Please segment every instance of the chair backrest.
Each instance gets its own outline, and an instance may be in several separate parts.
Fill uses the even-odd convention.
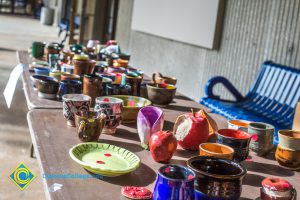
[[[272,113],[276,113],[279,117],[284,118],[286,122],[289,121],[288,123],[292,123],[292,120],[297,102],[300,100],[300,70],[293,68],[277,64],[270,61],[265,61],[262,65],[259,73],[250,91],[247,96],[248,99],[252,99],[252,101],[255,101],[258,106],[262,106],[262,108],[267,108],[268,105],[272,105],[272,107],[276,110],[272,110]]]

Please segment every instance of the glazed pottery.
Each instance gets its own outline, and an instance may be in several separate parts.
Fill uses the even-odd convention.
[[[131,87],[128,85],[111,84],[107,84],[106,89],[106,94],[109,95],[129,95],[131,92]]]
[[[138,113],[141,108],[146,106],[150,106],[152,102],[144,98],[134,96],[120,95],[114,95],[113,97],[123,100],[123,106],[122,119],[122,123],[134,123],[136,122]]]
[[[35,67],[34,70],[35,75],[42,75],[49,76],[50,69],[45,67]]]
[[[92,99],[91,103],[91,107],[94,107],[95,103],[95,98],[101,96],[102,94],[102,77],[96,75],[90,74],[85,74],[83,78],[83,94],[90,96]]]
[[[31,53],[34,58],[39,58],[43,57],[44,53],[44,51],[45,43],[41,42],[34,41],[33,43],[32,41],[32,44]]]
[[[114,67],[118,67],[127,68],[128,66],[128,60],[116,59],[118,60],[113,60],[113,65]]]
[[[143,78],[140,76],[135,76],[137,77],[127,75],[126,78],[126,83],[131,86],[131,90],[130,95],[136,96],[140,96],[141,83]]]
[[[176,200],[193,200],[194,198],[194,189],[195,173],[191,170],[183,166],[177,165],[164,165],[158,169],[158,174],[153,193],[153,200]]]
[[[30,77],[31,81],[34,88],[35,89],[37,90],[38,86],[40,80],[45,80],[43,81],[49,80],[53,80],[57,81],[55,78],[43,75],[33,75],[31,76]]]
[[[111,84],[112,83],[112,79],[106,77],[102,77],[102,96],[107,96],[108,95],[107,92],[107,86]]]
[[[300,151],[300,131],[288,130],[280,130],[278,131],[279,143],[282,148],[286,148],[292,150]]]
[[[199,155],[202,156],[211,156],[217,158],[222,158],[230,160],[232,160],[234,152],[234,149],[226,145],[224,145],[216,143],[203,143],[199,145]]]
[[[142,83],[140,89],[140,96],[144,98],[148,99],[147,86],[146,87],[147,83]]]
[[[38,82],[37,86],[38,92],[38,96],[42,98],[49,99],[56,99],[59,87],[59,82],[55,79],[39,79]]]
[[[130,54],[128,53],[123,52],[119,54],[119,58],[125,60],[129,61],[130,59]]]
[[[123,186],[121,190],[121,194],[127,198],[130,199],[134,199],[147,200],[152,199],[152,192],[148,189],[145,187],[127,186]]]
[[[209,134],[209,124],[207,120],[199,113],[193,113],[188,113],[178,116],[175,122],[173,129],[174,134],[177,140],[179,145],[184,149],[189,150],[198,150],[201,143],[207,142]]]
[[[61,67],[61,72],[63,72],[73,74],[74,72],[74,66],[65,64],[64,63]]]
[[[80,76],[74,74],[70,74],[66,73],[65,74],[61,74],[61,81],[68,80],[79,80],[77,81],[81,80]]]
[[[97,61],[94,69],[94,74],[99,73],[104,73],[106,71],[107,67],[107,63],[104,61]]]
[[[178,80],[174,77],[163,76],[161,73],[157,72],[155,73],[153,73],[152,77],[153,83],[160,84],[164,83],[167,84],[176,85],[177,81]]]
[[[160,131],[153,133],[150,138],[149,143],[150,152],[153,159],[154,160],[157,162],[166,163],[170,161],[177,147],[177,142],[172,132],[166,131]]]
[[[104,77],[111,79],[114,83],[116,75],[112,73],[96,73],[96,75],[103,77]]]
[[[82,92],[82,85],[81,81],[73,80],[63,80],[65,81],[60,81],[59,87],[59,91],[58,93],[60,100],[64,94],[81,94]]]
[[[287,181],[283,179],[274,177],[267,177],[262,181],[261,195],[260,194],[261,200],[296,200],[296,191],[291,184]]]
[[[197,177],[195,183],[195,199],[202,199],[209,200],[207,199],[229,200],[238,200],[241,194],[242,190],[242,180],[245,175],[247,171],[245,167],[238,163],[227,159],[216,158],[209,156],[198,156],[190,158],[187,162],[187,166],[195,172]]]
[[[163,84],[155,84],[149,83],[151,84],[147,84],[147,92],[149,100],[151,100],[154,104],[163,105],[167,105],[171,103],[175,96],[176,91],[176,87],[171,85],[166,85],[165,88]]]
[[[248,126],[250,122],[251,121],[241,120],[230,120],[226,123],[228,123],[228,128],[230,129],[241,130],[247,132],[248,132]]]
[[[106,117],[105,115],[99,112],[95,111],[80,111],[75,114],[75,123],[79,139],[84,142],[89,142],[98,140],[104,126]]]
[[[123,101],[120,99],[112,97],[105,96],[103,97],[97,97],[96,100],[95,109],[93,110],[98,111],[106,115],[106,122],[104,128],[102,132],[105,134],[115,134],[117,126],[120,124],[121,119],[121,115],[123,108]]]
[[[164,121],[164,115],[162,110],[156,107],[151,106],[147,106],[145,107],[140,109],[138,113],[137,120],[137,128],[142,147],[148,150],[148,146],[150,138],[152,134],[163,129]]]
[[[81,76],[83,76],[85,74],[91,74],[93,73],[96,62],[97,61],[91,60],[82,60],[82,59],[80,56],[78,60],[76,59],[75,58],[76,54],[73,59],[74,70],[74,74]]]
[[[118,67],[108,66],[107,69],[107,73],[125,73],[126,71],[126,69],[124,68]]]
[[[250,143],[250,149],[258,155],[261,156],[263,156],[270,152],[273,148],[273,140],[274,130],[274,126],[273,126],[269,124],[258,122],[250,122],[248,128],[248,133],[251,135],[252,139]]]
[[[87,170],[95,174],[98,174],[109,177],[114,177],[129,173],[137,169],[140,165],[140,161],[139,157],[135,154],[123,148],[109,144],[92,142],[87,142],[89,143],[84,143],[78,144],[74,146],[69,150],[69,154],[72,159]]]
[[[282,145],[278,144],[275,155],[275,157],[277,161],[282,167],[287,168],[292,170],[296,170],[300,169],[300,151],[298,150],[293,150],[281,147],[281,146]]]
[[[248,157],[249,151],[249,144],[251,139],[251,135],[245,132],[240,130],[226,129],[221,129],[216,132],[217,137],[217,143],[226,145],[232,147],[234,150],[233,160],[240,162],[244,160]]]
[[[67,74],[65,72],[61,72],[57,71],[58,72],[50,72],[49,75],[51,77],[53,77],[59,81],[61,81],[61,75]]]
[[[98,40],[89,40],[86,46],[88,48],[96,48],[96,46],[101,42]]]
[[[58,67],[59,58],[60,54],[49,54],[48,57],[49,57],[48,60],[49,66],[53,69]]]
[[[75,126],[75,114],[79,111],[88,111],[90,107],[91,97],[81,94],[67,94],[62,96],[63,102],[63,114],[64,116],[67,121],[67,125],[71,126]]]
[[[84,50],[84,46],[80,44],[73,44],[71,45],[70,46],[70,51],[75,53],[76,55],[80,55]]]
[[[54,43],[50,43],[46,45],[44,50],[45,52],[45,56],[46,62],[49,62],[49,54],[59,54],[61,49],[61,48],[60,44],[56,43],[52,42]]]

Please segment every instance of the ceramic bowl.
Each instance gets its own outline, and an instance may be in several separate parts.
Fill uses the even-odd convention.
[[[117,67],[108,66],[107,71],[107,73],[125,73],[126,71],[126,69],[125,68]]]
[[[30,77],[31,81],[34,88],[35,89],[37,89],[39,81],[42,80],[56,80],[55,78],[43,75],[33,75],[31,76]]]
[[[243,120],[228,120],[227,125],[228,123],[228,128],[230,129],[241,130],[247,132],[248,130],[248,126],[250,122],[251,121]]]
[[[67,74],[62,74],[61,77],[61,81],[66,80],[81,80],[80,76],[79,75],[71,74],[65,73]]]
[[[128,85],[112,84],[114,83],[110,84],[107,84],[106,87],[106,94],[109,95],[130,95],[131,91],[131,87],[132,86]]]
[[[160,84],[156,84],[150,83],[151,84],[147,84],[147,93],[149,100],[153,102],[155,104],[162,105],[166,105],[170,104],[173,100],[175,96],[176,91],[176,87],[168,84],[166,88],[161,87],[161,85]]]
[[[245,167],[238,163],[227,159],[216,158],[209,156],[198,156],[190,158],[187,162],[187,166],[195,172],[197,176],[195,186],[195,190],[198,191],[196,199],[216,199],[220,200],[231,199],[239,199],[242,191],[242,180],[245,175],[247,171]]]
[[[55,99],[57,98],[57,94],[59,89],[59,82],[55,79],[46,79],[44,80],[39,80],[37,85],[38,91],[38,96],[42,98],[49,99]]]
[[[61,79],[61,75],[64,75],[68,73],[62,72],[51,72],[50,71],[49,76],[54,78],[58,80],[59,82]]]
[[[279,130],[278,133],[279,139],[279,143],[282,148],[286,148],[292,150],[300,151],[300,131],[288,130]]]
[[[279,144],[277,147],[276,151],[275,156],[276,159],[279,164],[280,165],[284,167],[292,170],[296,170],[300,169],[300,151],[298,150],[299,151],[284,148]]]
[[[82,92],[82,83],[81,81],[73,80],[63,80],[65,81],[60,81],[59,86],[59,91],[58,93],[60,100],[64,94],[81,94]]]
[[[215,143],[203,143],[199,145],[199,155],[202,156],[210,156],[218,158],[223,158],[227,159],[232,160],[234,152],[234,149],[226,145],[219,144]]]
[[[49,76],[50,68],[42,67],[35,67],[34,69],[34,73],[37,75],[42,75]]]
[[[152,81],[157,84],[161,84],[164,83],[174,85],[176,85],[177,81],[178,80],[174,77],[164,76],[160,73],[158,72],[154,73],[153,73],[152,77]]]
[[[140,163],[139,157],[135,154],[131,152],[126,149],[109,144],[92,142],[82,143],[74,146],[69,150],[69,154],[72,159],[87,170],[93,173],[109,177],[114,177],[129,173],[135,170],[139,167]]]
[[[132,123],[136,122],[138,113],[141,108],[147,106],[151,105],[151,101],[141,97],[132,96],[122,95],[113,95],[113,97],[121,99],[124,103],[123,106],[122,119],[122,123]]]
[[[233,148],[235,152],[233,158],[233,160],[240,162],[244,160],[248,157],[249,151],[249,144],[251,140],[251,135],[245,132],[240,130],[228,129],[221,129],[216,132],[217,137],[217,143],[222,144],[229,146]]]

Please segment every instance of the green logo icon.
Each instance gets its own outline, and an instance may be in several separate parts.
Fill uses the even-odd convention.
[[[36,177],[36,176],[22,161],[14,170],[9,176],[9,177],[15,184],[20,190],[24,190]]]

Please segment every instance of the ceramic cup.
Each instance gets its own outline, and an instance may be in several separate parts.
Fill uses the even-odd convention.
[[[30,76],[31,81],[33,86],[36,91],[38,87],[39,80],[53,80],[57,81],[57,79],[55,79],[55,78],[43,75],[34,75]]]
[[[300,169],[300,151],[298,150],[293,150],[281,147],[280,143],[279,145],[278,143],[276,151],[275,156],[276,159],[279,164],[280,165],[285,168],[292,170],[296,170]]]
[[[89,74],[93,73],[95,65],[96,65],[96,61],[92,60],[79,60],[73,59],[74,70],[74,74],[81,76],[86,75],[84,74]],[[75,54],[74,58],[76,56]]]
[[[119,125],[121,121],[121,117],[123,106],[123,100],[117,98],[105,96],[103,97],[98,97],[96,98],[95,111],[98,111],[106,115],[106,122],[103,131],[104,134],[115,134],[117,126]]]
[[[67,121],[67,125],[71,126],[75,126],[75,113],[77,113],[79,111],[88,111],[90,107],[91,97],[81,94],[66,94],[62,96],[63,102],[63,114],[64,116]]]
[[[112,79],[105,77],[103,77],[102,80],[102,96],[107,96],[108,95],[107,92],[107,86],[110,84],[112,84]]]
[[[241,130],[247,132],[248,132],[248,126],[250,122],[251,121],[243,120],[230,120],[226,123],[228,124],[228,128],[230,129]]]
[[[275,177],[266,177],[262,182],[261,192],[260,194],[261,200],[296,200],[296,191],[294,188],[287,180]]]
[[[95,98],[101,96],[102,94],[102,77],[96,75],[90,74],[85,74],[83,78],[83,91],[82,93],[91,97],[92,99],[91,103],[91,107],[94,107],[95,103]]]
[[[160,73],[158,72],[154,73],[153,73],[152,77],[153,83],[160,84],[164,83],[167,84],[176,85],[177,81],[178,80],[174,77],[164,76]]]
[[[43,57],[44,53],[44,51],[45,43],[36,41],[32,42],[32,47],[31,52],[33,57],[35,58],[39,58]]]
[[[83,142],[87,142],[96,141],[98,140],[104,126],[106,117],[104,114],[94,111],[80,111],[76,113],[75,118],[76,129],[78,134],[79,139]]]
[[[158,169],[158,174],[153,193],[153,200],[173,199],[184,200],[193,200],[194,198],[194,182],[196,177],[195,173],[191,170],[183,166],[177,165],[164,165]]]
[[[221,129],[216,132],[217,137],[217,143],[226,145],[232,147],[234,150],[233,160],[236,161],[240,162],[244,160],[248,157],[249,151],[249,144],[251,139],[251,135],[245,132],[240,130],[226,129]]]
[[[251,135],[252,139],[250,143],[250,149],[258,155],[261,156],[263,156],[270,152],[273,148],[274,145],[273,144],[274,126],[273,126],[269,124],[258,122],[250,122],[248,128],[248,133]]]
[[[61,81],[61,75],[66,74],[65,72],[61,72],[58,71],[54,72],[50,72],[49,75],[50,77],[54,77],[55,78],[59,81]]]
[[[38,96],[42,98],[49,99],[56,99],[59,87],[59,82],[55,79],[51,79],[47,78],[49,79],[39,79],[38,82],[37,86],[38,92]]]
[[[77,75],[73,74],[63,73],[65,74],[61,74],[61,81],[66,80],[79,80],[77,81],[81,80],[81,77]]]
[[[136,96],[140,96],[141,84],[143,78],[141,76],[137,76],[135,77],[127,75],[126,78],[126,83],[131,86],[131,90],[130,95]]]
[[[279,142],[280,146],[284,148],[286,148],[292,150],[300,151],[300,131],[288,130],[279,130],[278,132]]]
[[[37,75],[42,75],[49,76],[50,69],[45,67],[35,67],[34,69],[34,73]]]
[[[73,74],[74,72],[74,66],[65,64],[61,66],[61,72],[63,72]]]
[[[149,149],[148,145],[151,135],[156,132],[161,131],[162,131],[164,123],[164,116],[163,111],[159,108],[152,106],[148,106],[141,108],[138,113],[137,120],[137,127],[140,140],[141,142],[141,146],[145,149]]]
[[[170,104],[173,100],[175,96],[176,92],[176,87],[172,85],[166,85],[166,87],[162,87],[162,84],[153,84],[149,83],[151,84],[147,84],[147,93],[149,100],[153,102],[155,104],[162,105],[166,105]]]
[[[210,156],[218,158],[223,158],[227,159],[232,160],[234,152],[234,149],[226,145],[219,144],[215,143],[203,143],[199,145],[199,155],[202,156]]]
[[[111,84],[107,84],[106,89],[106,94],[109,95],[129,95],[131,92],[131,87],[128,85]]]
[[[60,99],[61,99],[63,95],[68,94],[81,94],[82,92],[82,85],[81,81],[73,80],[63,80],[65,81],[60,81],[59,88],[59,90],[58,94]]]
[[[238,200],[241,194],[242,190],[242,181],[247,171],[242,165],[236,162],[226,159],[216,158],[209,156],[198,156],[190,158],[187,162],[187,166],[195,172],[197,176],[195,183],[195,200],[205,199],[231,200]]]

